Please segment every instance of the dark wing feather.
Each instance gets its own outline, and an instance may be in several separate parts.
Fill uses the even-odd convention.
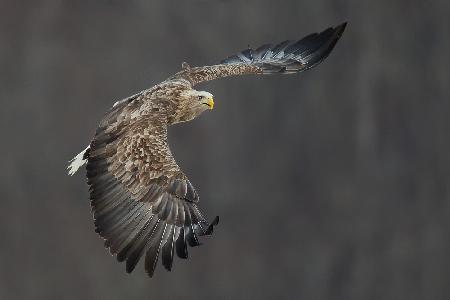
[[[97,232],[105,239],[105,246],[121,261],[126,261],[126,272],[132,271],[145,253],[145,268],[149,276],[152,277],[160,255],[164,266],[168,270],[172,269],[174,249],[181,258],[187,258],[187,243],[191,246],[199,245],[198,235],[205,235],[210,226],[197,208],[198,196],[193,186],[179,168],[172,156],[167,143],[167,128],[165,115],[156,113],[146,117],[132,114],[138,110],[136,101],[125,101],[120,103],[109,112],[102,121],[91,144],[88,156],[87,171],[88,182],[90,189],[91,204]],[[192,228],[206,228],[195,233]]]
[[[336,27],[327,29],[319,33],[311,34],[299,40],[292,41],[288,40],[275,45],[267,44],[260,47],[255,50],[251,49],[247,49],[239,53],[222,60],[220,64],[216,65],[200,67],[186,67],[181,71],[169,79],[185,79],[193,86],[202,82],[217,79],[223,77],[250,74],[266,74],[283,73],[287,74],[300,72],[311,68],[315,66],[325,59],[330,53],[341,36],[346,26],[346,22]]]
[[[176,225],[172,225],[168,236],[167,241],[162,248],[162,263],[165,268],[170,271],[172,267],[174,250],[174,245],[175,241],[174,237]]]

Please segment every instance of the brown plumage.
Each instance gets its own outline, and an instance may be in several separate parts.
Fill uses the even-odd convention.
[[[198,83],[228,76],[251,74],[297,73],[310,68],[321,62],[331,51],[345,29],[345,23],[334,28],[329,28],[319,34],[313,34],[297,41],[286,41],[276,45],[265,45],[255,50],[249,49],[228,58],[217,65],[198,67],[191,67],[183,62],[182,70],[161,83],[117,103],[107,113],[102,120],[88,148],[77,156],[69,167],[71,175],[87,160],[87,175],[96,230],[105,240],[105,246],[121,261],[126,261],[126,271],[131,272],[145,253],[145,269],[149,276],[153,276],[159,255],[165,268],[171,270],[174,253],[183,258],[188,258],[187,245],[194,246],[199,245],[199,236],[211,234],[218,221],[218,216],[210,223],[203,217],[197,206],[199,199],[197,192],[186,176],[179,168],[170,151],[167,140],[167,129],[169,125],[191,120],[213,106],[212,94],[192,89]]]

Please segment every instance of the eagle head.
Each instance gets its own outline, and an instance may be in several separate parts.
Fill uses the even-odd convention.
[[[208,109],[213,109],[214,105],[213,96],[211,93],[204,91],[194,91],[194,93],[192,95],[194,102],[198,102],[193,104],[195,105],[194,106],[200,105],[203,109],[202,112]]]
[[[214,105],[213,95],[211,93],[204,91],[199,91],[191,89],[192,90],[187,91],[181,95],[181,100],[178,104],[178,107],[176,112],[175,123],[189,121],[195,118],[205,111],[208,110],[213,109]]]

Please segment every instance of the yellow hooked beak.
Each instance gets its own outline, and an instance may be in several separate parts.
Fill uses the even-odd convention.
[[[209,109],[213,109],[214,105],[214,102],[212,97],[208,98],[206,102],[203,103],[207,105],[209,106]]]

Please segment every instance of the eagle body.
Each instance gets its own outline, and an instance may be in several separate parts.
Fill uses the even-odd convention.
[[[247,49],[212,66],[192,67],[183,62],[181,71],[155,86],[115,103],[102,119],[89,146],[72,160],[69,166],[69,174],[72,175],[85,163],[96,232],[105,240],[105,246],[120,261],[125,261],[127,273],[133,271],[141,257],[145,257],[145,271],[152,278],[159,256],[164,267],[170,271],[172,267],[174,254],[181,258],[188,258],[187,244],[192,247],[200,244],[199,237],[212,234],[214,226],[218,224],[218,216],[211,222],[207,221],[198,208],[199,197],[193,185],[177,164],[170,150],[167,138],[167,130],[170,125],[191,120],[214,107],[213,95],[208,92],[195,90],[194,86],[202,82],[225,77],[249,74],[284,74],[297,73],[313,67],[327,57],[344,31],[346,23],[333,28],[329,28],[321,32],[309,35],[299,40],[263,45],[255,50]]]

